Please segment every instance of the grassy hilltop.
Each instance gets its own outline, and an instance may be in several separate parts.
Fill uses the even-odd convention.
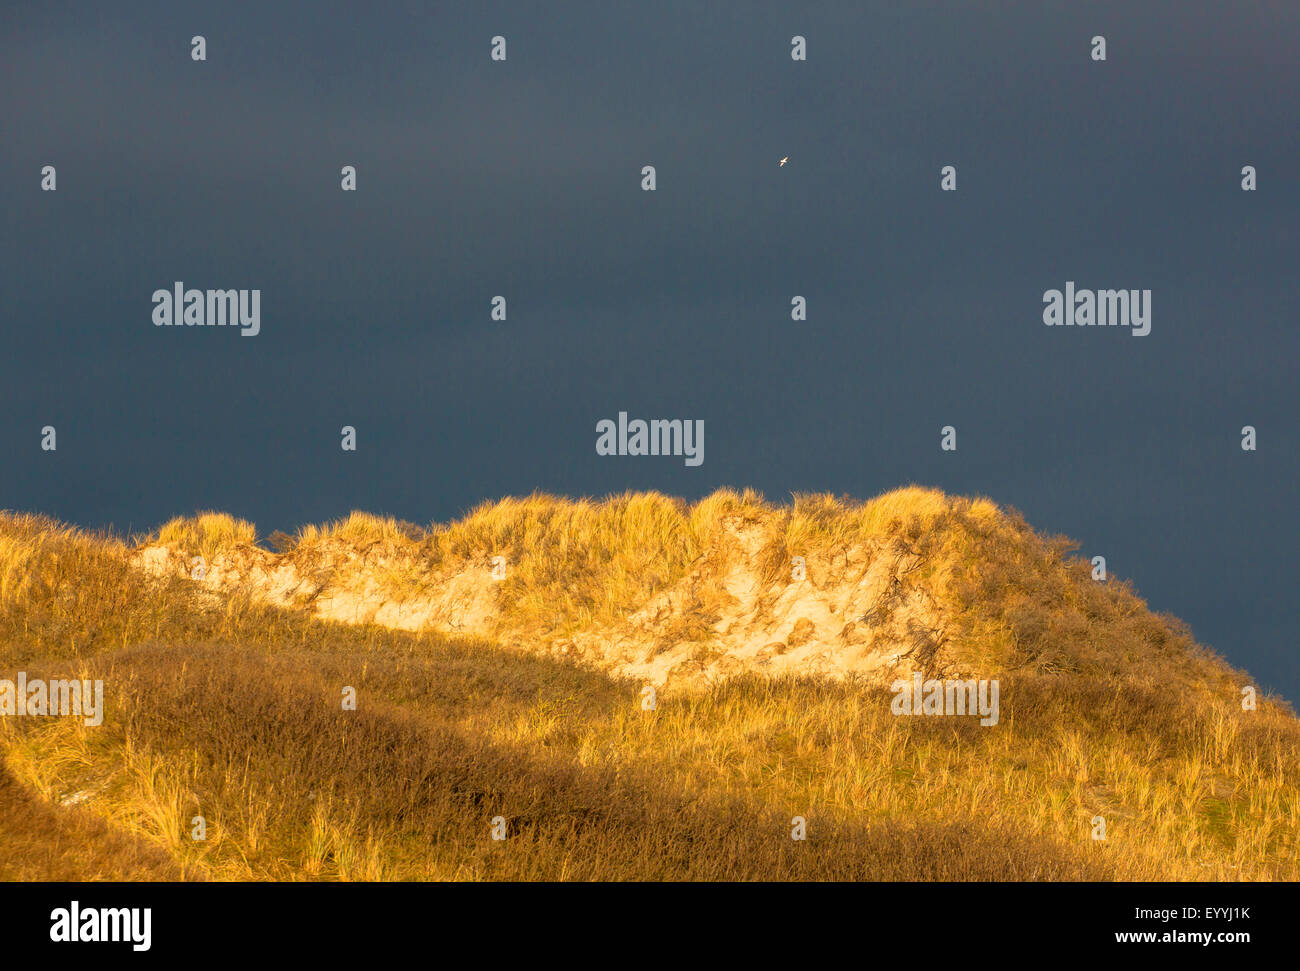
[[[1098,582],[1067,540],[1039,536],[1017,515],[992,504],[909,487],[864,503],[811,495],[777,507],[753,493],[720,492],[693,505],[652,493],[578,502],[541,495],[483,505],[458,522],[424,528],[363,514],[257,545],[252,524],[209,512],[131,541],[81,532],[40,516],[0,513],[0,677],[104,679],[106,716],[98,728],[74,718],[0,718],[0,879],[1300,879],[1300,724],[1287,704],[1261,696],[1256,712],[1240,706],[1249,678],[1197,644],[1175,618],[1152,614],[1127,582]],[[912,675],[999,679],[1000,720],[892,715],[890,683]],[[807,841],[790,839],[792,817],[806,818]],[[657,688],[656,710],[642,710],[644,685]],[[505,818],[507,839],[491,839],[493,817]],[[191,839],[194,816],[206,820],[206,840]],[[342,708],[343,688],[356,689],[356,711]],[[1095,816],[1105,818],[1106,840],[1092,839]]]

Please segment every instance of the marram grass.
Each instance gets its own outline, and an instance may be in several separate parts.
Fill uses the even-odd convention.
[[[1041,537],[993,503],[907,488],[862,504],[816,495],[775,507],[754,493],[721,492],[692,505],[653,493],[574,501],[539,495],[480,506],[459,522],[425,528],[365,514],[297,532],[288,554],[306,559],[344,548],[407,558],[404,583],[457,558],[508,548],[520,625],[613,618],[680,578],[701,558],[747,557],[753,569],[778,573],[794,552],[870,543],[922,551],[925,581],[951,605],[955,647],[1003,687],[1000,723],[892,716],[888,689],[859,682],[742,675],[702,690],[660,691],[655,711],[642,710],[640,683],[492,643],[329,623],[232,594],[201,594],[184,578],[148,579],[130,564],[130,545],[30,515],[0,515],[0,676],[100,678],[106,686],[106,719],[95,729],[72,717],[0,719],[0,879],[509,879],[1294,880],[1300,878],[1300,725],[1286,704],[1262,697],[1255,712],[1241,709],[1239,687],[1251,682],[1193,641],[1174,619],[1153,615],[1127,584],[1094,584],[1065,541]],[[257,539],[252,524],[211,513],[169,523],[148,540],[204,556]],[[749,526],[753,549],[727,548],[736,521]],[[357,711],[341,710],[342,687],[356,689]],[[794,816],[806,820],[807,840],[790,839]],[[1096,817],[1105,818],[1106,840],[1092,839]],[[203,817],[206,839],[193,839],[195,817]],[[499,816],[507,838],[490,838]]]

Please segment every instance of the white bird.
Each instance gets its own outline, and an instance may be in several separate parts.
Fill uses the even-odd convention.
[[[779,162],[779,167],[783,167],[788,161],[788,156],[783,158]]]

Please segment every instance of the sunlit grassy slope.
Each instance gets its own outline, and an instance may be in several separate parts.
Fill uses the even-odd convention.
[[[965,879],[1300,879],[1300,726],[1287,706],[1268,698],[1244,712],[1239,691],[1252,682],[1197,645],[1173,618],[1154,616],[1125,584],[1096,584],[1065,542],[1043,538],[995,505],[909,488],[863,504],[810,496],[777,508],[753,494],[721,493],[692,506],[653,493],[585,503],[538,496],[480,507],[459,523],[427,529],[362,515],[275,541],[303,563],[325,548],[387,546],[407,554],[408,570],[385,583],[419,585],[421,569],[479,549],[510,549],[513,572],[500,595],[522,630],[618,616],[682,577],[700,556],[729,557],[720,523],[739,516],[763,531],[753,568],[774,575],[798,552],[897,542],[924,553],[924,579],[948,607],[952,648],[974,674],[1001,679],[1001,721],[989,729],[968,718],[892,716],[888,688],[849,680],[743,675],[705,689],[661,691],[655,712],[642,710],[641,683],[493,643],[324,622],[228,591],[215,595],[182,578],[149,579],[130,565],[130,546],[33,516],[0,515],[0,676],[103,678],[108,712],[100,728],[69,718],[0,719],[0,879]],[[151,539],[206,556],[254,539],[252,524],[210,514],[169,523]],[[790,839],[793,817],[806,818],[807,841]],[[343,688],[356,689],[357,710],[342,710]],[[207,839],[191,839],[196,815],[206,820]],[[506,839],[492,840],[493,818],[505,819]],[[1096,816],[1105,818],[1106,840],[1092,839]]]

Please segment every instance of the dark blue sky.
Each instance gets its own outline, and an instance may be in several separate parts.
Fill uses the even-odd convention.
[[[1041,530],[1068,534],[1266,687],[1300,700],[1300,608],[1292,592],[1299,536],[1296,407],[1300,6],[1292,2],[750,3],[719,4],[157,3],[8,3],[0,14],[0,312],[0,507],[41,511],[82,525],[142,529],[202,507],[226,509],[271,532],[364,509],[425,523],[454,517],[480,500],[540,489],[573,495],[650,488],[695,498],[724,485],[869,496],[911,481],[1013,505]],[[150,294],[178,280],[195,287],[262,289],[262,333],[152,326]],[[1152,289],[1152,332],[1042,326],[1042,293],[1070,280],[1082,287]],[[595,423],[618,415],[705,420],[705,461],[596,456]],[[940,166],[958,166],[958,192],[939,191]],[[358,192],[339,190],[342,165],[358,166]],[[356,454],[339,449],[341,425],[359,429]],[[939,429],[957,426],[958,452],[940,451]],[[57,166],[58,191],[39,191],[43,164]],[[790,60],[791,35],[808,37],[808,61]],[[507,62],[488,59],[493,34],[508,38]],[[1240,191],[1244,164],[1258,167],[1259,191]],[[642,165],[657,166],[658,191],[640,191]],[[508,321],[488,319],[493,295],[508,298]],[[1244,424],[1258,428],[1258,452],[1240,450]],[[57,453],[38,447],[45,424],[58,428]],[[794,294],[808,298],[808,321],[789,319]],[[192,35],[206,36],[208,61],[190,60]],[[1089,59],[1094,34],[1107,37],[1107,62]]]

